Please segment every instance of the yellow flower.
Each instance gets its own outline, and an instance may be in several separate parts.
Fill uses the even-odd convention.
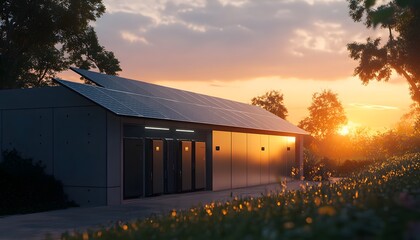
[[[332,216],[336,214],[336,210],[333,207],[329,206],[323,206],[318,209],[318,214],[323,215],[327,215]]]
[[[84,232],[82,236],[83,240],[88,240],[89,238],[88,233],[86,232]]]
[[[319,197],[315,197],[314,202],[316,206],[319,206],[321,203],[321,199]]]
[[[294,223],[292,222],[285,222],[284,225],[285,230],[286,229],[290,229],[294,227]]]
[[[222,210],[222,214],[225,215],[227,214],[227,210],[223,209]]]

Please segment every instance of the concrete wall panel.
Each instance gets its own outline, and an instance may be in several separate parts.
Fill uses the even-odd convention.
[[[24,157],[32,158],[34,162],[41,161],[45,166],[46,173],[53,174],[53,138],[52,127],[53,123],[52,118],[52,109],[24,109],[20,110],[4,110],[2,116],[3,127],[2,138],[2,150],[10,150],[15,149]]]
[[[106,199],[107,197],[107,189],[105,188],[101,188],[79,187],[72,187],[64,186],[64,191],[72,198],[70,199],[74,201],[81,206],[85,207],[106,205],[107,203]]]
[[[295,145],[296,138],[294,137],[285,137],[286,141],[286,148],[287,166],[288,176],[292,176],[291,175],[293,168],[297,168],[298,166],[298,165],[295,158],[296,154],[295,153],[296,150]]]
[[[212,189],[215,190],[230,189],[231,187],[231,143],[231,132],[217,131],[213,131],[213,136],[212,143],[213,151],[212,149],[213,155],[213,184]]]
[[[232,188],[245,187],[247,186],[247,133],[242,133],[232,132]]]
[[[281,159],[281,176],[284,177],[289,177],[290,175],[290,171],[289,167],[288,158],[289,157],[287,148],[288,146],[287,141],[287,137],[282,136],[281,139],[281,153],[280,151]]]
[[[121,161],[122,157],[121,142],[122,141],[121,132],[120,117],[117,116],[108,112],[107,113],[107,172],[107,183],[108,187],[121,187]]]
[[[110,188],[106,188],[107,194],[107,205],[117,205],[121,204],[121,188],[119,187],[108,187]]]
[[[107,175],[106,170],[107,164],[106,153],[106,111],[99,107],[75,107],[73,108],[62,108],[54,110],[54,175],[60,179],[65,186],[90,187],[106,187],[106,183]]]
[[[267,135],[260,135],[261,142],[260,149],[261,172],[261,184],[268,184],[269,182],[269,150],[270,152],[269,143],[269,136]]]
[[[260,154],[261,150],[260,145],[261,141],[260,139],[260,135],[256,134],[247,134],[247,182],[248,186],[252,186],[261,184],[261,165]]]
[[[95,104],[80,95],[75,93],[71,90],[61,86],[55,87],[46,87],[26,89],[19,89],[1,90],[0,99],[0,109],[8,109],[12,110],[21,109],[29,109],[52,108],[66,107],[83,106],[94,106]]]
[[[279,177],[280,177],[282,173],[282,169],[281,168],[283,159],[282,158],[282,151],[283,147],[282,142],[282,137],[278,136],[269,136],[269,179],[270,183],[274,183],[279,181]]]

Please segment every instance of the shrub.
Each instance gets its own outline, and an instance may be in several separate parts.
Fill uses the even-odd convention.
[[[307,149],[304,149],[304,153],[303,158],[304,162],[303,166],[304,174],[305,179],[311,181],[323,181],[327,180],[332,176],[335,171],[336,167],[333,161],[325,157],[324,158],[320,158]]]
[[[0,164],[0,215],[23,213],[29,213],[64,208],[76,205],[68,201],[67,197],[64,193],[62,184],[52,176],[45,173],[44,168],[40,162],[33,163],[32,159],[21,157],[16,150],[3,152],[4,160]]]

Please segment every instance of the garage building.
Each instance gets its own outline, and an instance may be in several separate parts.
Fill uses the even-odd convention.
[[[216,191],[278,182],[282,178],[289,177],[293,168],[302,169],[303,138],[307,133],[294,125],[258,107],[233,101],[119,77],[78,69],[72,69],[93,84],[83,84],[56,79],[60,86],[28,89],[0,90],[0,151],[15,149],[25,157],[30,157],[45,164],[47,174],[53,175],[63,183],[65,191],[70,198],[82,206],[113,205],[144,197],[166,194],[205,190]]]

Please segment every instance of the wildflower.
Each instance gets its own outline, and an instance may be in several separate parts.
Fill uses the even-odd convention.
[[[323,215],[327,215],[332,216],[336,214],[336,210],[331,206],[324,206],[319,208],[318,209],[318,214]]]
[[[294,223],[292,222],[285,222],[283,226],[284,226],[285,229],[290,229],[294,227]]]
[[[225,215],[227,214],[227,210],[226,209],[222,209],[222,214]]]
[[[83,240],[88,240],[89,238],[89,236],[87,232],[84,232],[82,236]]]
[[[315,197],[314,202],[316,206],[319,206],[321,203],[321,199],[319,197]]]

